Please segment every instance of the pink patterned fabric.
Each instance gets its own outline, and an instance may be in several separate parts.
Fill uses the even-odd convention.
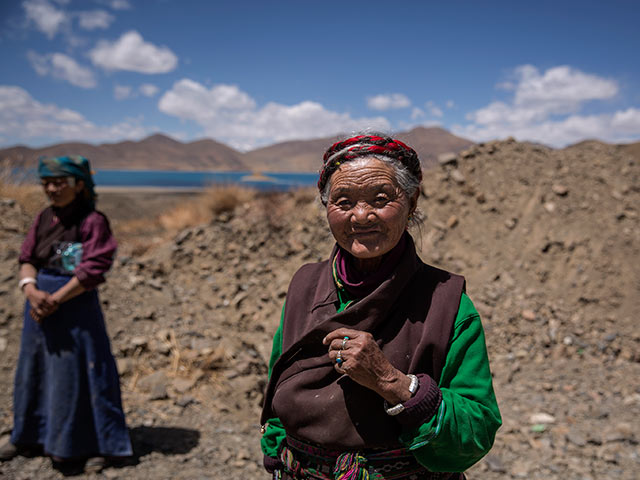
[[[359,135],[333,144],[325,153],[323,157],[323,164],[318,183],[318,188],[322,192],[328,180],[341,163],[360,157],[364,157],[372,155],[380,155],[395,159],[405,166],[414,177],[420,182],[422,178],[422,169],[416,151],[399,140],[373,135]]]

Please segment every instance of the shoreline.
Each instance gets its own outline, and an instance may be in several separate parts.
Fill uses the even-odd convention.
[[[165,186],[167,187],[159,186],[103,186],[97,185],[95,188],[97,194],[149,194],[153,193],[166,194],[189,194],[200,193],[204,191],[207,187],[175,187]]]
[[[182,189],[159,187],[98,187],[95,192],[98,194],[97,209],[106,214],[110,220],[117,222],[145,219],[153,219],[182,203],[188,203],[202,194],[202,189]]]

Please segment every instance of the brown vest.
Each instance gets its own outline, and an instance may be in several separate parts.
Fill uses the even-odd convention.
[[[47,267],[49,261],[53,255],[55,245],[59,242],[75,242],[79,241],[80,235],[80,222],[74,223],[64,223],[60,221],[54,225],[53,222],[55,215],[54,211],[52,207],[48,207],[41,213],[39,223],[36,232],[36,245],[34,255],[35,263],[37,268]]]
[[[341,326],[371,332],[392,365],[404,373],[426,373],[438,381],[444,365],[448,346],[464,286],[464,278],[425,264],[418,257],[411,239],[394,273],[369,295],[342,312],[336,313],[338,299],[329,261],[305,265],[298,270],[292,279],[286,299],[283,327],[283,352],[275,364],[266,391],[261,424],[276,416],[281,420],[288,434],[329,448],[350,449],[377,448],[399,448],[400,424],[384,412],[382,397],[358,384],[345,375],[338,374],[328,356],[328,348],[321,343],[325,335]]]

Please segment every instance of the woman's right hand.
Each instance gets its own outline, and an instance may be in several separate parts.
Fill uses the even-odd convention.
[[[58,307],[58,302],[51,298],[51,294],[45,291],[39,290],[32,284],[27,284],[24,288],[24,292],[31,305],[31,315],[33,319],[39,323],[46,317],[50,315],[56,311]]]

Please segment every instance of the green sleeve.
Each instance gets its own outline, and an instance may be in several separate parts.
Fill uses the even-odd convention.
[[[278,418],[272,418],[268,420],[265,432],[262,436],[261,441],[261,447],[264,454],[273,458],[277,458],[280,445],[286,435],[285,430]],[[268,376],[270,378],[274,364],[282,354],[282,335],[284,312],[284,307],[283,307],[280,324],[274,335],[271,356],[269,361]]]
[[[454,327],[454,333],[450,342],[446,360],[439,383],[442,394],[442,403],[432,419],[418,427],[401,433],[400,441],[410,449],[418,461],[428,469],[435,472],[462,472],[481,459],[491,449],[497,429],[501,426],[501,418],[494,392],[483,330],[479,315],[467,295],[463,294]]]

